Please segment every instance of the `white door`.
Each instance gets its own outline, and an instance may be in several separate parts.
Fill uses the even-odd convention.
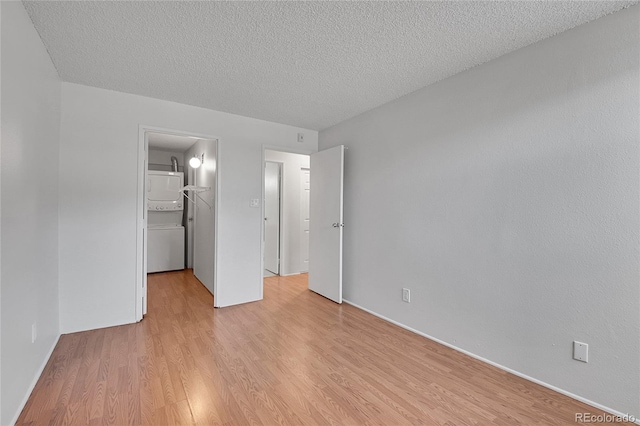
[[[311,155],[310,162],[310,167],[313,173],[311,177],[310,206],[310,236],[309,289],[325,297],[338,303],[342,303],[342,263],[343,215],[343,186],[344,146],[340,145]]]
[[[299,268],[301,273],[308,272],[309,268],[309,226],[310,222],[309,217],[310,187],[310,169],[303,168],[300,172],[300,264]]]
[[[145,132],[144,151],[145,151],[143,167],[144,167],[143,196],[143,208],[141,229],[142,235],[142,313],[140,319],[147,314],[148,297],[147,278],[147,248],[148,214],[147,210],[148,208],[146,192],[147,193],[147,177],[148,170],[147,166],[148,160],[148,136]]]
[[[194,239],[195,217],[195,206],[193,202],[185,198],[184,203],[185,204],[184,213],[186,220],[185,224],[186,254],[185,262],[186,268],[193,269],[194,267]],[[190,167],[185,165],[185,185],[195,185],[196,170]],[[191,193],[187,192],[192,199],[196,197]]]
[[[213,256],[215,243],[212,237],[214,233],[214,210],[196,198],[194,234],[194,247],[193,270],[194,274],[211,293],[214,294],[213,282],[214,284],[214,258]]]
[[[265,162],[265,194],[264,209],[265,213],[264,240],[264,265],[265,269],[274,274],[279,275],[280,237],[280,164],[273,162]]]
[[[195,201],[193,211],[194,216],[193,267],[194,276],[215,296],[214,281],[215,247],[215,207],[216,169],[210,165],[215,163],[215,147],[213,143],[205,142],[204,147],[205,156],[207,162],[194,171],[194,185],[212,188],[208,191],[199,192],[199,198],[194,191],[189,191],[189,196]]]

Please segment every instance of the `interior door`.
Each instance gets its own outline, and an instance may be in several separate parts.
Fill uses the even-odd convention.
[[[215,297],[214,284],[215,240],[215,208],[216,168],[211,166],[215,163],[215,145],[209,142],[204,142],[203,149],[208,162],[194,171],[194,185],[208,187],[212,189],[199,193],[200,198],[193,191],[189,191],[189,196],[195,201],[193,211],[194,215],[193,268],[194,274]]]
[[[265,196],[264,207],[265,211],[264,242],[264,265],[265,269],[274,274],[279,275],[280,237],[280,164],[273,162],[265,162]]]
[[[311,155],[310,166],[312,173],[310,177],[310,218],[309,289],[325,297],[338,303],[342,303],[342,288],[343,214],[343,192],[344,146],[340,145]]]
[[[148,161],[148,136],[145,132],[144,151],[145,151],[143,167],[144,167],[143,194],[143,202],[142,225],[141,223],[142,231],[142,291],[142,317],[147,314],[148,298],[148,290],[147,286],[148,280],[147,273],[148,275],[147,258],[147,248],[148,244],[147,240],[148,228],[148,204],[147,197]]]

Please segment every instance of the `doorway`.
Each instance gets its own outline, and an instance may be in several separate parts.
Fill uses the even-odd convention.
[[[309,155],[265,149],[264,154],[264,189],[263,253],[263,276],[267,277],[275,275],[284,276],[300,274],[308,271],[309,248],[309,185],[310,159]]]
[[[146,312],[147,296],[147,273],[160,272],[172,270],[192,269],[195,276],[209,292],[215,295],[216,230],[217,218],[217,162],[218,140],[212,137],[164,129],[141,126],[140,131],[138,231],[138,277],[136,313],[139,321]],[[157,193],[158,185],[165,181],[174,181],[167,186],[165,193],[175,196],[172,207],[165,206],[166,201],[149,200],[150,192]]]

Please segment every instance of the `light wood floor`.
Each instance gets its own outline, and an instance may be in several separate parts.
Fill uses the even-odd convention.
[[[18,425],[74,424],[159,425],[187,424],[210,425],[294,424],[341,425],[379,424],[384,425],[423,424],[429,425],[516,424],[574,424],[574,412],[599,413],[593,408],[492,367],[392,325],[348,305],[339,306],[307,290],[306,275],[265,278],[264,301],[213,310],[212,297],[189,271],[150,275],[148,314],[141,323],[62,336],[19,420]]]

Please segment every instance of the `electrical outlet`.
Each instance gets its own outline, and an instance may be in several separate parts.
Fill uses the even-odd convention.
[[[304,133],[298,133],[297,136],[297,142],[300,143],[304,143]]]
[[[583,362],[587,363],[588,361],[588,344],[576,341],[574,341],[573,344],[573,359]]]
[[[405,302],[409,303],[410,301],[410,289],[404,288],[402,290],[402,300]]]
[[[32,343],[35,343],[37,336],[37,332],[36,323],[33,323],[31,329],[32,335],[31,337]]]
[[[259,199],[251,199],[250,203],[250,207],[258,207],[259,205]]]

